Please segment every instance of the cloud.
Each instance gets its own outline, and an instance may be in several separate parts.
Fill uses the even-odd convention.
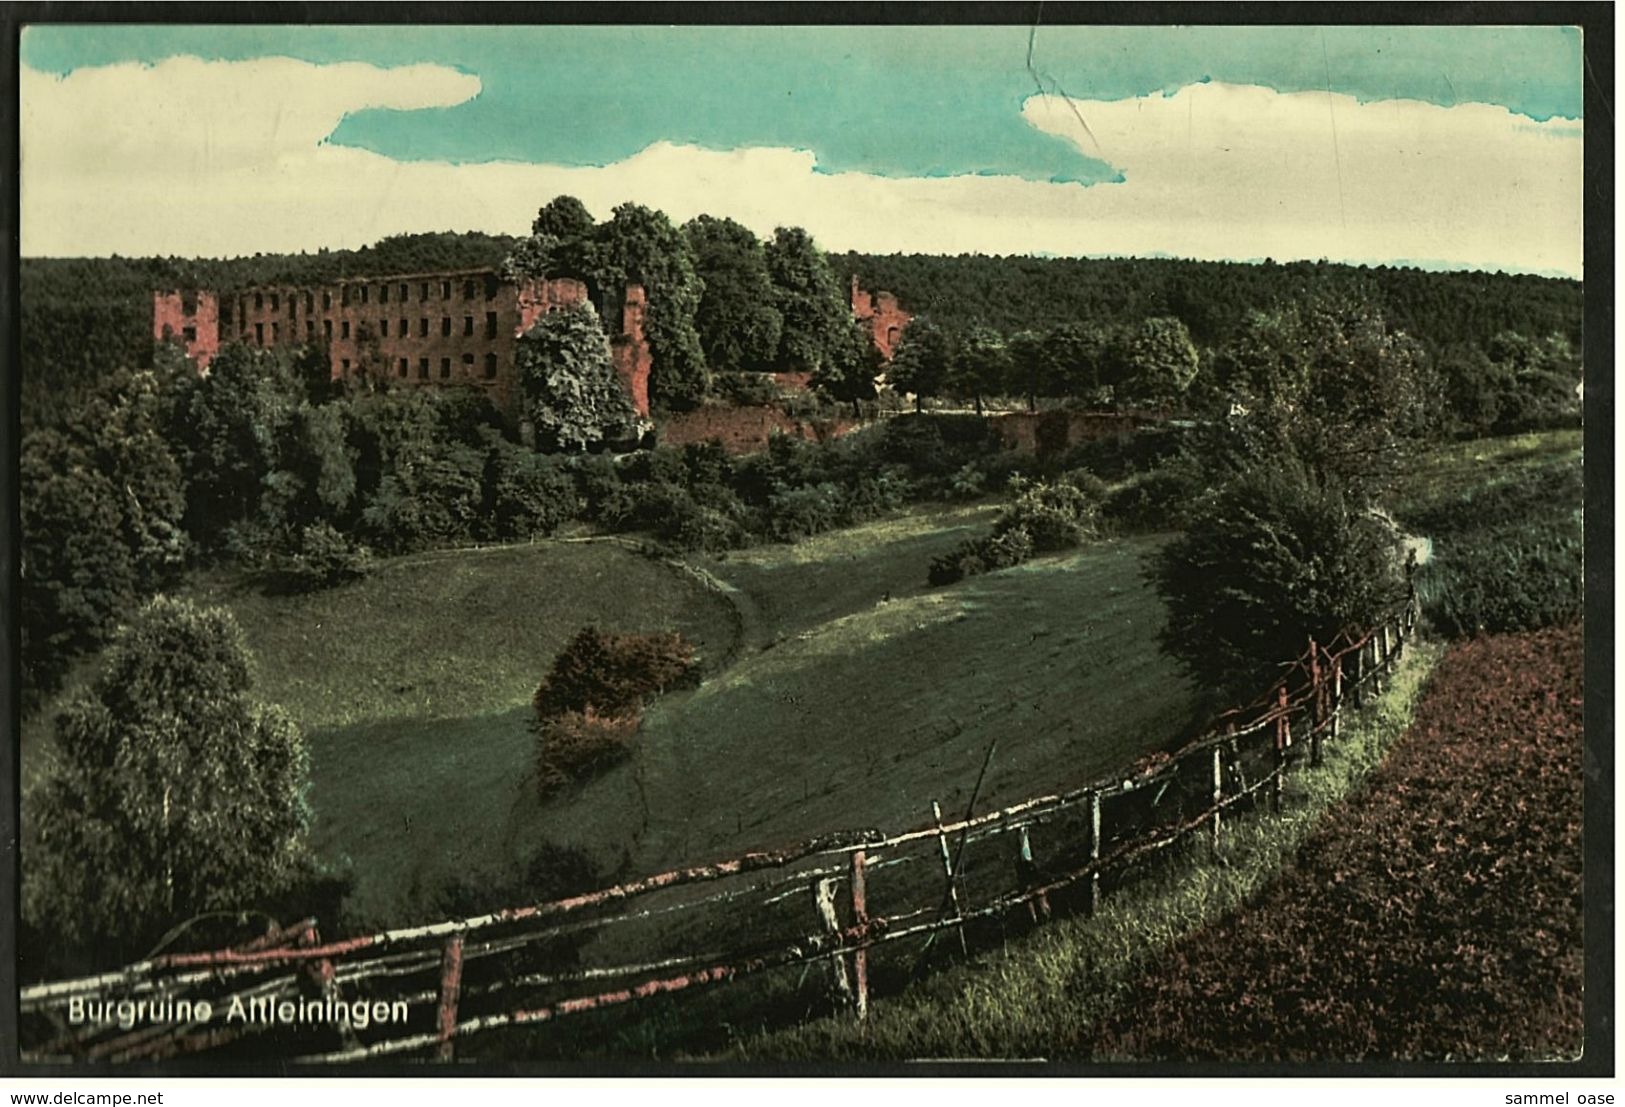
[[[403,162],[326,141],[344,115],[373,106],[406,110],[450,107],[479,94],[479,79],[442,66],[313,65],[284,58],[225,63],[176,58],[153,66],[121,65],[79,70],[60,78],[22,69],[22,248],[25,255],[179,254],[218,255],[362,246],[387,234],[452,228],[523,234],[539,204],[564,191],[579,196],[600,218],[625,199],[661,208],[678,221],[703,212],[731,216],[764,233],[781,224],[804,225],[826,248],[874,251],[1168,255],[1202,258],[1320,258],[1372,262],[1426,258],[1464,267],[1581,273],[1582,128],[1572,119],[1541,122],[1481,103],[1443,107],[1411,101],[1360,103],[1352,97],[1209,83],[1122,101],[1066,101],[1034,95],[1021,108],[1026,124],[1096,151],[1079,124],[1080,114],[1122,180],[1088,186],[993,176],[895,179],[854,172],[822,173],[810,151],[757,147],[722,152],[660,141],[613,165],[581,168],[511,163]],[[513,126],[569,126],[571,122],[541,108]]]

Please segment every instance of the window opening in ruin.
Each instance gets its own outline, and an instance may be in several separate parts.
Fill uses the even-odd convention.
[[[323,311],[329,311],[332,309],[332,299],[331,292],[324,291],[322,295],[323,303]]]
[[[464,327],[463,332],[464,336],[473,336],[475,332],[474,329],[474,317],[470,315],[464,317]]]
[[[171,324],[165,323],[162,327],[162,340],[167,342],[173,339],[173,328]]]
[[[279,295],[273,292],[270,296],[270,310],[273,312],[280,311],[280,306]]]
[[[451,299],[451,283],[449,280],[441,281],[441,300]]]
[[[324,338],[330,342],[333,336],[332,320],[328,319],[323,321]]]
[[[263,347],[265,345],[264,336],[264,323],[256,323],[255,326],[256,341],[258,345]]]
[[[427,337],[429,333],[429,321],[427,317],[420,317],[420,327],[419,331],[420,337]]]
[[[404,379],[408,376],[409,364],[409,360],[403,357],[399,359],[398,373],[400,377]]]
[[[463,294],[465,299],[473,299],[476,294],[476,282],[471,278],[465,280]]]
[[[424,380],[428,380],[430,375],[430,362],[428,357],[421,357],[419,361],[418,372],[419,379]]]
[[[440,375],[442,379],[450,378],[451,373],[451,361],[449,357],[442,357],[440,365]]]
[[[380,303],[387,303],[389,300],[389,287],[386,283],[380,286],[380,293],[379,297]]]
[[[370,297],[370,285],[363,284],[360,288],[360,301],[363,305],[369,303]]]
[[[183,313],[189,315],[195,314],[197,309],[197,293],[194,289],[181,292],[181,301]]]
[[[430,295],[429,291],[430,287],[428,282],[423,282],[420,286],[420,301],[427,301]]]
[[[398,335],[404,338],[409,336],[409,320],[404,317],[399,320]]]
[[[497,312],[487,312],[485,316],[485,336],[488,338],[495,338],[497,334]]]
[[[272,331],[272,341],[274,345],[280,341],[280,324],[276,322],[271,323]]]
[[[493,353],[486,353],[484,360],[484,374],[487,379],[494,379],[497,375],[497,356]]]
[[[398,300],[403,303],[407,301],[409,293],[409,285],[404,282],[399,285],[398,294]]]
[[[305,332],[307,340],[314,340],[315,330],[314,321],[307,318],[305,325]]]
[[[473,376],[474,355],[471,353],[464,353],[461,359],[464,370],[465,376]]]
[[[256,292],[254,295],[254,305],[256,310],[259,310],[263,308],[263,293]]]
[[[350,376],[351,363],[349,359],[342,359],[342,374],[346,377]]]
[[[314,293],[307,291],[305,294],[305,308],[307,313],[312,313],[314,310]]]
[[[441,326],[441,336],[451,336],[451,318],[448,316],[443,316]]]
[[[196,342],[197,337],[197,330],[195,326],[187,326],[182,329],[183,338],[188,344]],[[166,330],[168,329],[166,324]]]
[[[344,320],[341,324],[341,337],[348,339],[350,336],[351,325],[349,320]]]
[[[350,288],[347,284],[340,287],[340,298],[341,306],[348,306],[350,302]]]
[[[389,333],[388,328],[388,319],[384,318],[379,321],[380,333],[381,337],[388,337]]]

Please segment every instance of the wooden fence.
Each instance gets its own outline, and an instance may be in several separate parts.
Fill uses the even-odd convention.
[[[899,834],[861,828],[654,875],[564,899],[328,942],[309,918],[233,949],[161,955],[108,973],[26,987],[20,994],[25,1059],[135,1061],[209,1052],[320,1063],[399,1057],[450,1060],[457,1041],[503,1028],[535,1026],[661,996],[795,968],[822,995],[864,1017],[877,972],[894,984],[985,934],[1040,923],[1054,912],[1089,911],[1148,858],[1192,834],[1204,834],[1217,853],[1227,817],[1246,808],[1280,811],[1291,774],[1320,762],[1323,743],[1340,737],[1345,710],[1381,692],[1416,623],[1415,600],[1367,633],[1309,646],[1259,702],[1228,712],[1176,752],[1149,755],[1119,774],[992,811],[947,819],[934,801],[932,821]]]

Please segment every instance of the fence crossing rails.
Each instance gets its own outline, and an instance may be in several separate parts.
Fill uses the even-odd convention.
[[[24,1056],[121,1060],[167,1057],[215,1049],[268,1029],[263,1024],[118,1026],[95,1022],[70,1031],[64,1013],[93,996],[110,994],[214,1001],[339,1002],[411,1002],[426,1012],[419,1031],[375,1027],[366,1040],[348,1022],[339,1026],[338,1047],[298,1053],[299,1061],[333,1063],[407,1054],[449,1061],[458,1040],[497,1028],[533,1025],[746,977],[787,966],[829,962],[835,1000],[861,1018],[868,1010],[872,951],[955,928],[965,950],[971,926],[1004,919],[1015,909],[1034,922],[1049,915],[1051,897],[1078,890],[1083,911],[1097,911],[1112,876],[1195,832],[1204,831],[1213,857],[1220,856],[1226,813],[1268,791],[1268,810],[1280,812],[1298,747],[1307,743],[1311,768],[1321,762],[1323,740],[1340,738],[1345,705],[1361,705],[1384,684],[1416,623],[1414,595],[1405,607],[1365,633],[1309,646],[1255,704],[1226,712],[1175,752],[1145,756],[1124,772],[986,812],[945,824],[936,803],[930,823],[892,835],[873,828],[840,831],[715,862],[683,867],[553,901],[324,942],[311,919],[231,949],[157,955],[112,972],[28,986],[19,992],[20,1011],[39,1044]],[[617,954],[611,932],[640,925],[676,942],[684,918],[705,922],[718,909],[765,912],[764,938],[723,951],[681,948],[662,957]],[[970,903],[959,888],[967,851],[1012,834],[1018,839],[1015,886]],[[525,966],[523,959],[557,941],[599,942],[620,959],[608,964]],[[627,981],[618,987],[491,1009],[500,996],[614,980]],[[1034,862],[1033,832],[1042,827],[1050,837],[1048,866]],[[1262,752],[1268,768],[1247,765]]]

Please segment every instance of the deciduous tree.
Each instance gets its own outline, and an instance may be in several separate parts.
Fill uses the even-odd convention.
[[[29,805],[23,908],[31,925],[61,935],[67,942],[107,942],[113,951],[150,938],[153,932],[199,911],[247,909],[289,887],[306,861],[308,758],[299,730],[282,711],[253,701],[250,654],[230,613],[161,597],[151,602],[113,639],[91,688],[74,698],[57,719],[57,770]]]

